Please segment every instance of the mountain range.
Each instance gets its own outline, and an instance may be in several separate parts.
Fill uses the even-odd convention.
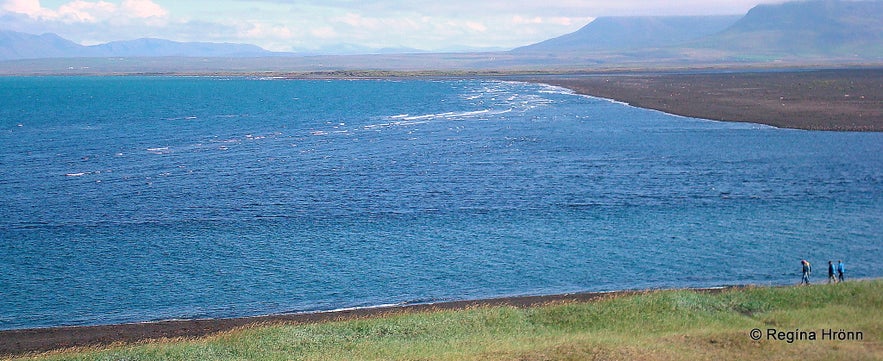
[[[254,45],[229,43],[190,42],[179,42],[161,39],[145,38],[127,41],[117,41],[96,45],[84,46],[50,33],[39,35],[0,30],[0,60],[48,58],[109,57],[156,57],[179,56],[208,57],[255,57],[272,55],[273,53]]]
[[[789,61],[883,63],[883,1],[810,0],[756,6],[742,16],[599,17],[575,32],[508,51],[478,51],[456,54],[431,54],[415,49],[371,49],[353,45],[296,53],[274,53],[253,45],[224,43],[182,42],[149,38],[87,46],[80,45],[53,34],[36,35],[0,30],[0,60],[45,59],[46,66],[32,71],[50,71],[57,62],[50,59],[121,58],[131,59],[127,66],[136,66],[135,58],[216,58],[217,70],[260,68],[270,71],[300,71],[362,69],[394,70],[519,69],[585,67],[594,64],[649,64]],[[184,67],[185,59],[164,63]],[[29,66],[39,62],[29,60],[27,65],[19,61],[15,66]],[[93,60],[104,65],[110,64],[105,60]],[[204,60],[199,64],[196,68],[207,66]],[[351,55],[358,53],[375,55]]]

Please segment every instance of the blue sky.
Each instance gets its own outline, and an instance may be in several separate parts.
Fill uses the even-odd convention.
[[[743,14],[758,3],[778,1],[752,0],[686,0],[682,1],[588,0],[531,1],[513,0],[466,1],[392,0],[357,1],[353,0],[265,0],[259,1],[229,0],[0,0],[0,29],[34,33],[51,32],[85,45],[153,36],[172,40],[250,43],[275,51],[308,51],[338,44],[355,44],[371,48],[401,47],[437,51],[470,48],[511,48],[532,43],[574,31],[600,16]]]

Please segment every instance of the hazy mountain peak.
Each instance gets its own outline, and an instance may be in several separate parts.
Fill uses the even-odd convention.
[[[254,45],[244,44],[197,42],[178,42],[164,39],[152,38],[146,38],[124,41],[116,41],[98,45],[84,46],[50,33],[39,35],[0,30],[0,60],[50,58],[97,57],[142,57],[173,56],[216,57],[257,56],[271,54],[270,52]]]
[[[197,42],[178,42],[164,39],[152,38],[141,38],[133,40],[111,42],[90,47],[107,56],[139,57],[144,56],[244,56],[267,55],[269,52],[257,46],[248,44]]]
[[[723,30],[737,21],[741,16],[733,15],[731,16],[659,16],[613,17],[599,17],[575,32],[535,44],[515,49],[514,52],[556,52],[625,50],[629,49],[662,47],[682,43],[700,38]]]
[[[883,57],[883,1],[814,0],[762,5],[755,6],[742,18],[725,31],[696,43],[700,46],[749,53],[794,55],[858,56]]]
[[[742,16],[600,17],[575,32],[535,44],[515,49],[513,53],[545,53],[549,54],[568,53],[630,52],[668,56],[691,53],[687,49],[709,50],[705,54],[728,54],[730,59],[773,59],[781,57],[822,57],[883,59],[883,1],[811,0],[758,5]],[[651,53],[646,50],[665,48],[665,53]]]
[[[66,54],[78,54],[82,47],[78,44],[62,38],[56,34],[50,33],[46,33],[39,35],[30,34],[4,30],[0,30],[0,60],[5,59],[39,58],[44,57],[60,57]]]

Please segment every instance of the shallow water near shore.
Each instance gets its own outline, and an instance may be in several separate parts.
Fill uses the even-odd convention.
[[[678,117],[583,96],[545,85],[481,80],[407,80],[315,81],[241,78],[40,77],[0,79],[0,293],[0,329],[130,322],[175,318],[229,317],[403,303],[618,289],[798,283],[801,258],[813,261],[817,283],[825,279],[827,260],[844,259],[848,277],[883,277],[883,133],[813,132]]]

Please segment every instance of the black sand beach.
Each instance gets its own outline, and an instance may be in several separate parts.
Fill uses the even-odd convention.
[[[568,88],[582,94],[617,100],[639,107],[653,109],[679,115],[715,120],[759,123],[785,128],[838,131],[883,131],[883,68],[869,69],[728,71],[719,71],[704,73],[670,73],[646,74],[634,73],[536,77],[530,80]]]
[[[149,340],[180,338],[194,338],[254,325],[315,323],[376,317],[393,314],[467,309],[472,307],[497,306],[529,307],[564,302],[585,302],[653,291],[628,290],[612,292],[595,292],[539,296],[528,296],[462,301],[455,301],[426,304],[410,304],[371,308],[359,308],[325,312],[284,314],[236,318],[179,320],[108,325],[41,328],[0,331],[0,357],[21,355],[69,348],[103,346],[119,343],[132,343]],[[697,292],[720,292],[734,287],[725,288],[706,288],[692,289]]]

